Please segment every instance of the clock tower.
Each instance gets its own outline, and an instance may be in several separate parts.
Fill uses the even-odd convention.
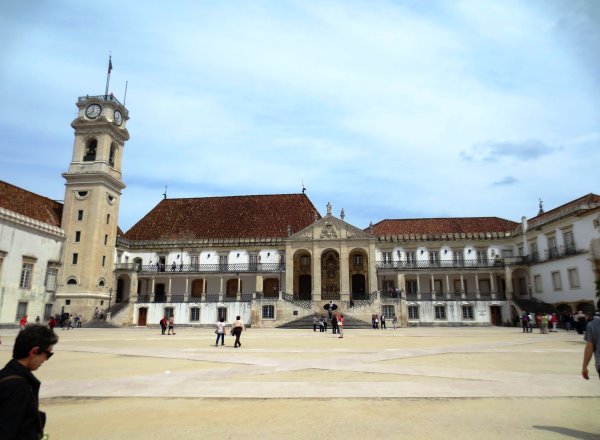
[[[122,180],[122,159],[124,146],[129,137],[126,125],[129,111],[111,94],[80,97],[77,102],[78,112],[77,118],[71,124],[75,132],[75,138],[72,159],[67,172],[63,174],[66,184],[62,221],[62,227],[66,234],[63,250],[63,262],[56,297],[55,311],[62,311],[74,314],[81,314],[84,320],[90,319],[96,307],[106,309],[115,286],[113,276],[120,196],[125,186]]]

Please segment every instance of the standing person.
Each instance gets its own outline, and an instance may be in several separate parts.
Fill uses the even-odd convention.
[[[586,341],[586,345],[584,351],[582,371],[582,377],[587,380],[589,380],[588,365],[594,353],[595,360],[595,366],[600,378],[600,312],[596,312],[595,319],[588,323],[585,334],[584,339]]]
[[[315,333],[318,325],[319,325],[319,321],[316,315],[314,315],[312,319],[313,321],[313,330]]]
[[[338,328],[339,338],[343,338],[344,319],[344,316],[340,314],[337,320],[338,322]]]
[[[175,335],[174,328],[174,316],[175,315],[171,314],[168,321],[168,330],[167,335],[171,334],[174,335]]]
[[[35,324],[38,325],[39,325],[41,320],[39,314],[37,317],[36,315]]]
[[[527,311],[524,311],[521,317],[522,325],[523,332],[529,332],[529,313],[528,315]]]
[[[396,315],[394,315],[392,321],[394,331],[395,330],[398,328],[398,319]]]
[[[331,300],[327,307],[328,316],[329,320],[331,320],[333,315],[333,303]]]
[[[215,346],[218,346],[219,340],[220,338],[221,340],[221,346],[224,346],[224,339],[226,324],[224,323],[224,319],[222,316],[216,324],[216,328],[215,332],[217,336],[215,344]]]
[[[0,372],[0,439],[37,440],[42,438],[46,417],[45,413],[39,410],[39,391],[41,383],[32,373],[53,355],[53,347],[58,341],[58,336],[49,328],[39,325],[29,325],[18,334],[15,340],[12,358]]]
[[[541,326],[540,329],[540,333],[545,334],[549,333],[548,332],[548,314],[547,316],[544,312],[540,317],[540,322]]]
[[[164,317],[159,321],[161,328],[162,335],[163,335],[167,334],[165,333],[167,329],[167,321],[166,316],[162,316]]]
[[[549,321],[551,325],[551,329],[548,331],[555,332],[557,331],[557,326],[558,318],[555,312],[551,314],[549,314]]]
[[[381,316],[381,320],[380,325],[381,323],[381,329],[387,329],[386,324],[386,318],[384,313],[382,313]]]
[[[56,326],[56,318],[55,320],[54,316],[51,316],[48,322],[48,327],[53,331]]]
[[[20,320],[19,325],[20,331],[23,331],[25,328],[27,324],[27,315],[23,315],[21,319]]]
[[[337,316],[335,315],[333,315],[331,319],[332,330],[332,334],[334,334],[339,333],[339,329]]]
[[[238,315],[232,325],[232,333],[235,338],[234,348],[242,347],[241,346],[240,338],[242,331],[246,330],[244,324],[241,320],[240,316]]]

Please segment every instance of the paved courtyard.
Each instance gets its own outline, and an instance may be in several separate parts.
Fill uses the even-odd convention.
[[[416,439],[463,438],[600,439],[600,381],[596,376],[588,382],[579,377],[584,343],[577,333],[524,334],[518,328],[416,328],[393,330],[347,330],[343,340],[330,333],[296,330],[250,329],[242,335],[242,349],[233,349],[233,337],[226,336],[226,347],[215,347],[213,329],[178,328],[175,336],[163,336],[156,328],[84,329],[58,332],[60,340],[55,349],[56,355],[35,374],[42,380],[41,406],[48,414],[47,430],[53,440],[86,439],[299,439],[334,438],[338,439],[391,438]],[[9,358],[16,330],[1,330],[0,361],[3,365]]]

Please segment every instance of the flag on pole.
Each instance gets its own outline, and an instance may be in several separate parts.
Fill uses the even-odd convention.
[[[109,56],[108,74],[110,74],[112,70],[113,66],[112,65],[111,56]]]

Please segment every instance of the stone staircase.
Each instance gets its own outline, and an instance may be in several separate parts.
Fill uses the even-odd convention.
[[[278,328],[299,329],[313,329],[313,315],[311,314],[298,319],[293,321],[288,322],[278,327]],[[350,316],[344,314],[345,324],[344,329],[368,329],[372,328],[371,323],[366,322]],[[331,323],[332,322],[328,321],[328,331],[331,331]]]

